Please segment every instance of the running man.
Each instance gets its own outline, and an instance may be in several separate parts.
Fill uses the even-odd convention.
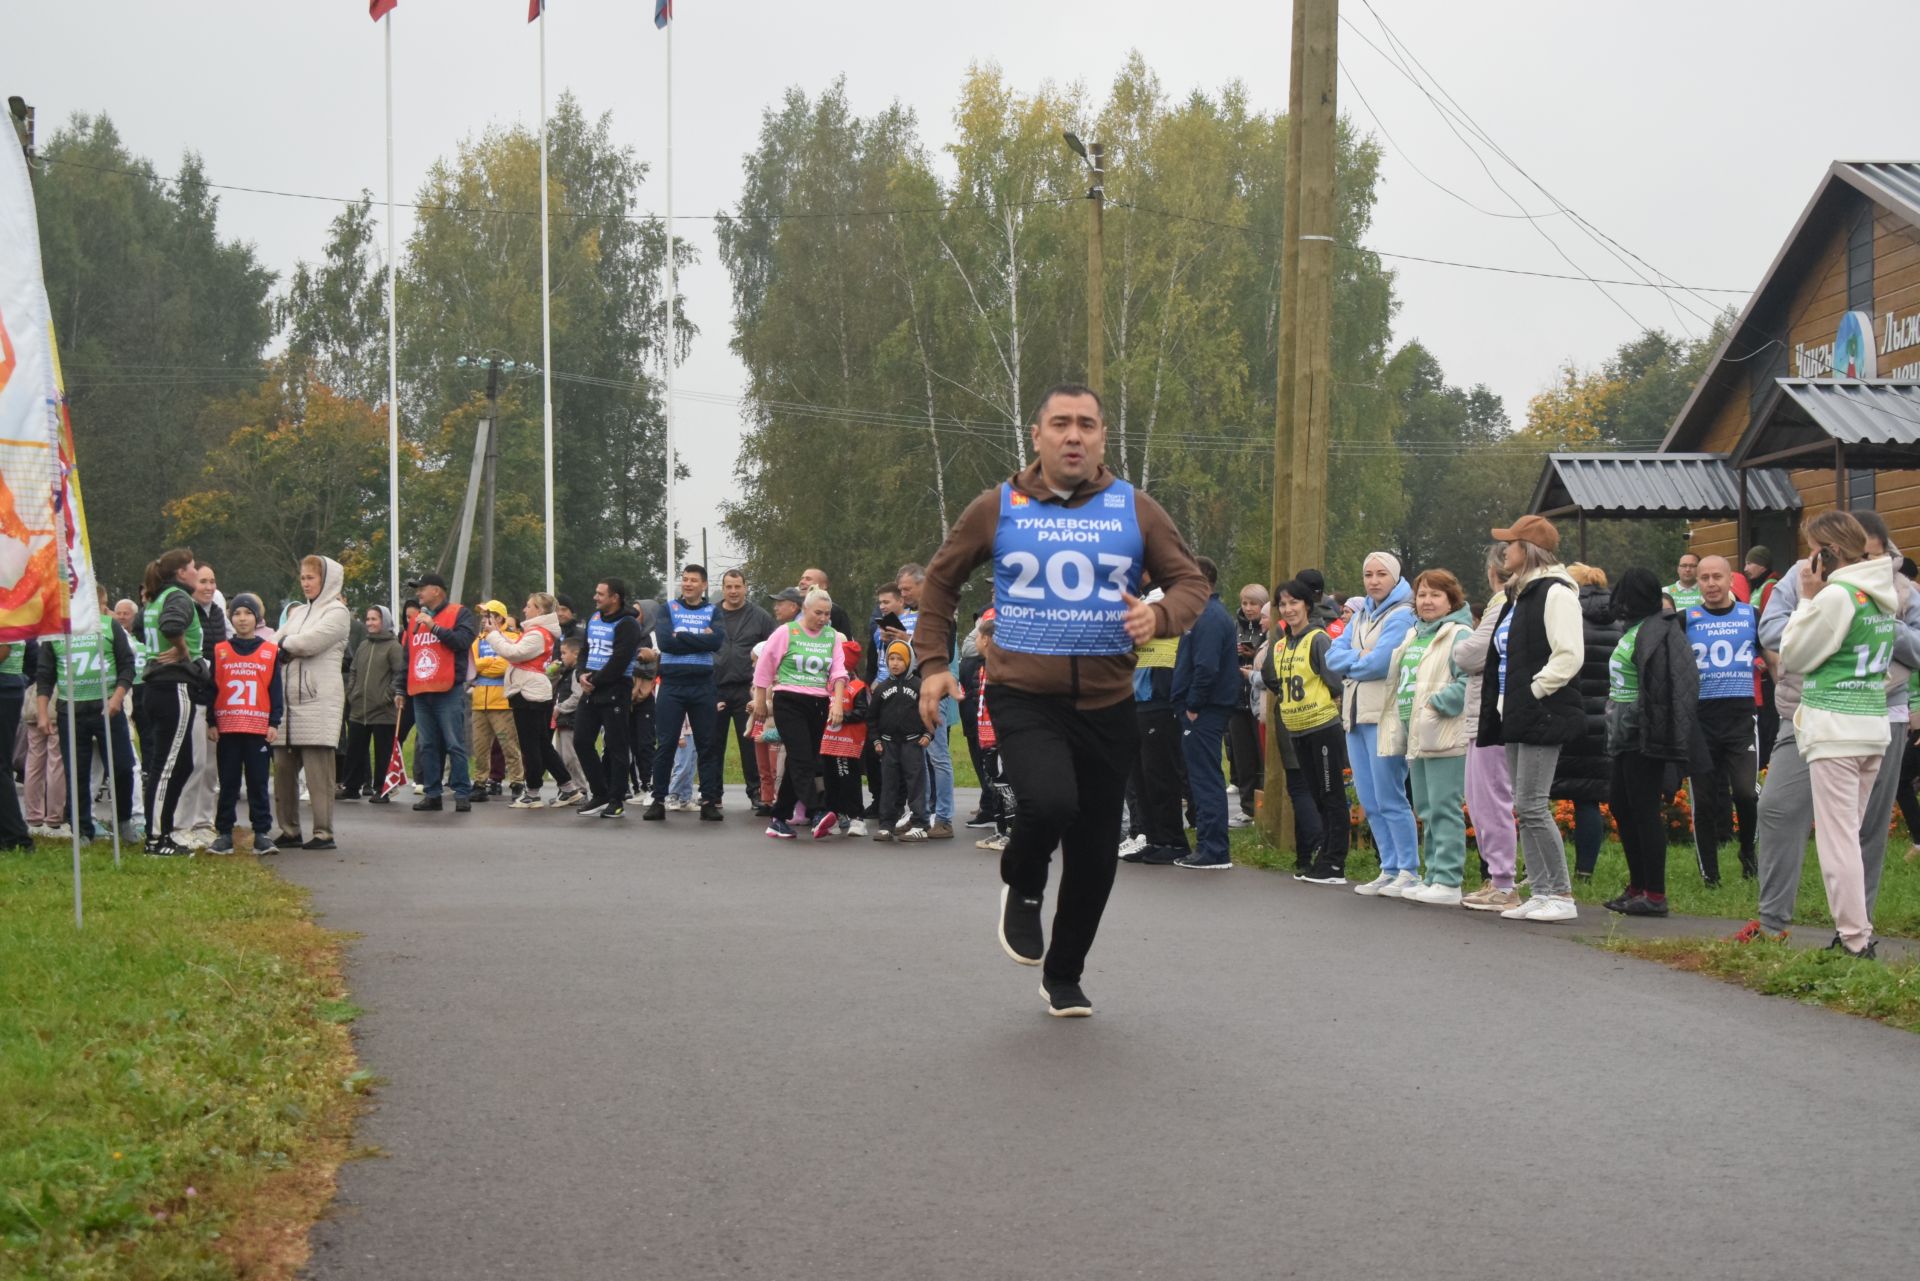
[[[1186,632],[1210,597],[1207,581],[1164,508],[1105,467],[1106,428],[1100,397],[1085,385],[1059,384],[1043,395],[1030,428],[1035,462],[971,502],[926,571],[912,644],[922,677],[921,714],[930,731],[940,732],[943,700],[963,692],[949,668],[959,592],[978,565],[993,561],[997,631],[981,648],[993,686],[993,717],[1004,774],[1018,800],[1014,825],[1001,861],[1000,943],[1016,963],[1044,967],[1041,993],[1054,1017],[1089,1016],[1093,1009],[1079,982],[1115,876],[1125,786],[1137,747],[1132,681],[1135,646]],[[1044,938],[1041,913],[1051,851],[1062,847],[1062,872],[1050,947]],[[1137,599],[1143,570],[1164,590],[1157,603]]]

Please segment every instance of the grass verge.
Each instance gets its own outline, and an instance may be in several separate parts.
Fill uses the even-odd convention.
[[[1757,883],[1740,879],[1737,853],[1730,844],[1722,853],[1722,886],[1709,889],[1701,880],[1691,846],[1669,846],[1668,888],[1670,907],[1676,913],[1744,921],[1757,915]],[[1920,863],[1907,863],[1901,856],[1905,844],[1896,841],[1890,846],[1875,910],[1875,932],[1904,937],[1920,936]],[[1592,879],[1574,881],[1574,896],[1579,903],[1599,905],[1619,892],[1628,879],[1624,855],[1616,841],[1603,845]],[[1793,921],[1797,927],[1830,929],[1832,925],[1814,846],[1809,842]],[[1230,832],[1235,861],[1291,872],[1293,855],[1268,844],[1258,826]],[[1357,881],[1371,880],[1378,872],[1378,860],[1372,850],[1359,843],[1348,855],[1347,878]],[[1480,885],[1477,861],[1469,849],[1466,888],[1470,890]],[[1571,868],[1574,854],[1569,843],[1567,856]]]
[[[1825,949],[1808,951],[1766,941],[1743,945],[1720,940],[1680,939],[1634,939],[1616,935],[1605,942],[1606,949],[1655,961],[1686,971],[1713,976],[1767,995],[1779,996],[1880,1021],[1910,1032],[1920,1033],[1920,961],[1881,962],[1857,960]]]
[[[338,937],[307,917],[305,895],[246,857],[155,860],[131,853],[117,870],[109,854],[83,854],[86,926],[73,926],[71,847],[44,842],[32,852],[0,857],[0,1164],[0,1274],[68,1279],[123,1277],[292,1277],[307,1258],[309,1228],[330,1200],[366,1075],[357,1071],[346,1025],[358,1011],[344,1000]]]

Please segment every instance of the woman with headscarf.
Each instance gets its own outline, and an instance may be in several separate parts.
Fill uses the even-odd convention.
[[[1480,736],[1479,717],[1487,658],[1492,651],[1493,632],[1505,608],[1509,575],[1504,567],[1505,548],[1496,542],[1487,548],[1486,577],[1491,596],[1472,633],[1456,642],[1453,661],[1469,676],[1462,730],[1471,744],[1466,757],[1465,798],[1486,883],[1462,898],[1462,906],[1471,910],[1505,911],[1521,902],[1516,886],[1517,838],[1512,789],[1503,746],[1495,739]]]
[[[313,850],[335,849],[332,820],[335,791],[336,752],[346,699],[342,663],[350,631],[351,614],[341,595],[344,578],[342,567],[330,558],[310,554],[299,563],[299,578],[304,600],[288,609],[279,628],[277,642],[285,691],[285,711],[279,739],[274,748],[273,795],[280,832],[273,840],[283,849],[298,846]],[[304,769],[313,813],[313,838],[300,842],[299,787]]]
[[[1355,784],[1380,861],[1380,875],[1354,889],[1363,896],[1395,895],[1419,885],[1417,831],[1407,793],[1408,775],[1405,757],[1379,755],[1379,725],[1392,692],[1391,658],[1416,621],[1412,603],[1413,592],[1401,575],[1400,561],[1388,552],[1376,551],[1367,555],[1363,567],[1364,598],[1346,628],[1327,650],[1326,667],[1343,679],[1342,720]]]
[[[1628,882],[1623,892],[1604,906],[1625,915],[1667,916],[1665,884],[1667,843],[1663,806],[1669,793],[1668,777],[1675,763],[1684,768],[1695,727],[1698,696],[1698,674],[1689,641],[1677,615],[1665,608],[1661,585],[1651,570],[1635,567],[1625,572],[1612,596],[1612,608],[1625,628],[1608,659],[1609,689],[1605,712],[1606,746],[1613,765],[1609,800],[1628,867]]]
[[[1546,518],[1530,514],[1491,535],[1507,544],[1503,563],[1512,576],[1508,599],[1494,629],[1495,680],[1483,682],[1479,736],[1503,743],[1513,790],[1516,818],[1534,896],[1501,914],[1503,918],[1555,922],[1577,919],[1563,840],[1553,816],[1549,793],[1561,748],[1585,734],[1586,719],[1576,679],[1584,656],[1584,638],[1576,585],[1557,559],[1558,531]]]

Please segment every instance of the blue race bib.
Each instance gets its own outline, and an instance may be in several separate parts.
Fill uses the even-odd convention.
[[[677,598],[668,603],[671,629],[675,633],[698,633],[712,629],[715,606],[711,600],[701,607],[690,607]],[[699,667],[712,668],[715,655],[711,652],[676,654],[662,651],[659,661],[662,667],[694,668]]]
[[[1060,656],[1107,656],[1129,653],[1135,648],[1123,625],[1127,608],[1121,593],[1138,594],[1144,548],[1131,484],[1117,480],[1078,509],[1034,500],[1008,483],[1001,486],[999,521],[994,542],[996,626],[994,644],[1011,651]]]
[[[1757,644],[1757,617],[1752,605],[1736,601],[1725,615],[1716,615],[1699,604],[1686,609],[1685,625],[1699,674],[1699,700],[1742,698],[1751,702],[1754,697],[1754,662]]]

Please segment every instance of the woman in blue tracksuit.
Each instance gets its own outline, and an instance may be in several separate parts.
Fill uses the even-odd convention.
[[[1363,565],[1364,603],[1326,653],[1326,667],[1343,678],[1342,714],[1354,783],[1380,860],[1380,875],[1354,889],[1363,896],[1396,895],[1420,884],[1417,830],[1407,792],[1408,768],[1406,757],[1378,755],[1378,722],[1390,709],[1393,681],[1389,679],[1393,654],[1417,621],[1412,604],[1412,590],[1402,577],[1399,560],[1388,552],[1370,552]]]

